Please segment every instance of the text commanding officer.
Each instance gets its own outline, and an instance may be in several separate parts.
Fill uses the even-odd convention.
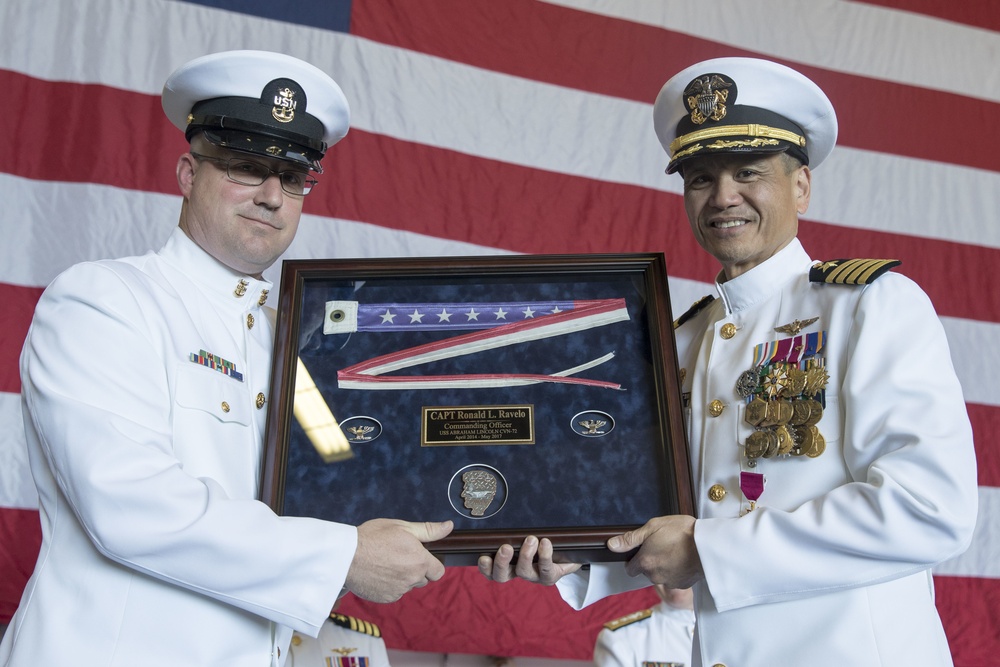
[[[679,319],[676,333],[683,391],[691,402],[687,421],[698,516],[655,517],[639,529],[608,540],[611,550],[640,549],[624,568],[593,565],[587,577],[574,574],[559,583],[562,594],[579,606],[632,585],[625,574],[672,587],[695,587],[696,622],[693,664],[735,667],[809,666],[902,667],[953,663],[933,598],[931,567],[966,550],[975,526],[978,490],[971,428],[943,329],[926,295],[887,260],[812,260],[797,238],[798,220],[809,204],[812,172],[831,153],[838,129],[828,97],[809,79],[783,65],[755,59],[725,58],[694,64],[667,81],[654,104],[654,127],[670,158],[667,171],[683,176],[685,209],[696,240],[722,264],[716,283],[718,298],[706,299]],[[519,556],[518,575],[550,582],[575,568],[551,562],[551,545],[543,545],[540,565],[530,566],[531,548]],[[512,550],[508,546],[480,565],[494,579],[509,579]]]
[[[290,244],[322,157],[348,131],[349,107],[338,85],[322,71],[291,56],[239,50],[198,58],[172,73],[163,89],[162,102],[168,118],[186,133],[191,149],[177,160],[176,177],[183,200],[178,226],[161,250],[138,257],[86,263],[70,268],[51,284],[39,302],[21,358],[24,411],[31,470],[38,490],[43,539],[37,564],[0,649],[0,664],[15,667],[70,665],[85,667],[267,666],[283,663],[293,630],[316,636],[343,588],[374,601],[389,601],[444,574],[444,568],[421,544],[447,535],[451,524],[415,524],[380,519],[356,527],[303,518],[280,518],[257,499],[272,344],[273,311],[263,307],[271,285],[260,276]]]

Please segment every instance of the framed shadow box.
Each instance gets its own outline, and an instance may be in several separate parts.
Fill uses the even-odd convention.
[[[694,512],[664,258],[661,253],[610,255],[532,255],[342,260],[290,260],[283,263],[266,438],[262,499],[280,514],[312,517],[355,525],[380,517],[420,521],[454,520],[455,532],[428,547],[448,565],[474,564],[479,556],[510,542],[516,549],[527,535],[551,538],[559,558],[583,563],[624,559],[606,549],[606,539],[656,516]]]

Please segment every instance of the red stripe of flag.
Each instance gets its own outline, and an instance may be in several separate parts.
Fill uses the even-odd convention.
[[[433,12],[420,3],[367,0],[353,4],[351,33],[372,40],[508,74],[650,104],[668,77],[699,60],[727,56],[761,57],[756,53],[682,33],[529,0],[471,3],[466,0],[435,0]],[[828,95],[836,108],[840,124],[840,145],[1000,171],[1000,132],[977,132],[975,141],[948,138],[958,113],[964,127],[992,127],[1000,112],[1000,104],[965,96],[811,67],[790,61],[781,61],[813,79]],[[996,9],[976,11],[975,15],[997,14]],[[576,43],[582,48],[565,48]]]
[[[17,286],[0,283],[0,303],[4,303],[3,323],[0,327],[0,392],[20,393],[19,359],[23,344],[30,325],[36,303],[44,288]],[[0,566],[0,572],[4,571]]]
[[[981,667],[998,664],[998,657],[996,653],[997,639],[1000,635],[1000,617],[995,613],[1000,604],[1000,579],[957,577],[935,577],[935,602],[941,616],[952,651],[955,667]]]
[[[33,569],[35,560],[41,543],[41,529],[38,511],[20,509],[0,508],[0,545],[5,545],[0,550],[0,587],[0,622],[7,622],[15,610],[25,585]]]
[[[681,199],[675,195],[646,188],[548,172],[354,130],[325,158],[326,174],[317,192],[306,200],[306,212],[526,253],[628,252],[665,252],[671,276],[711,282],[718,270],[715,261],[698,247],[688,229]],[[90,181],[130,189],[177,194],[174,170],[177,156],[187,148],[182,136],[164,117],[157,97],[103,87],[50,83],[0,70],[0,90],[9,82],[34,111],[20,118],[20,132],[0,134],[0,170],[29,178],[66,181]],[[1000,290],[955,290],[954,285],[976,285],[1000,263],[1000,249],[816,223],[803,224],[800,235],[807,249],[821,259],[857,256],[903,259],[900,271],[914,278],[930,295],[941,315],[1000,322]],[[46,139],[67,105],[86,109],[87,128],[69,128],[56,139]],[[138,162],[134,160],[133,136],[145,136],[167,147]],[[89,155],[88,170],[79,169],[79,155]],[[38,137],[53,144],[39,149],[34,143]],[[131,109],[126,120],[117,110]],[[537,221],[547,221],[543,234]]]
[[[978,482],[980,486],[1000,487],[1000,456],[996,456],[998,452],[995,435],[1000,433],[1000,407],[971,403],[967,403],[967,407],[974,434],[976,449],[978,469]]]

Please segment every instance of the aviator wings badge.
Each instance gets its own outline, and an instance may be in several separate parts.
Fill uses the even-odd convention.
[[[783,333],[793,336],[798,335],[802,330],[815,322],[820,318],[814,317],[806,320],[799,320],[797,319],[790,323],[775,328],[774,330],[779,333]]]

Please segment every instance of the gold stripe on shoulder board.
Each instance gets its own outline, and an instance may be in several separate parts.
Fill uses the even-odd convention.
[[[839,259],[823,262],[817,262],[812,266],[809,276],[810,281],[817,283],[855,285],[867,285],[885,273],[901,264],[900,260],[890,259]]]
[[[634,612],[618,619],[605,623],[604,627],[612,631],[616,630],[639,621],[649,618],[653,613],[652,608],[640,611]]]

